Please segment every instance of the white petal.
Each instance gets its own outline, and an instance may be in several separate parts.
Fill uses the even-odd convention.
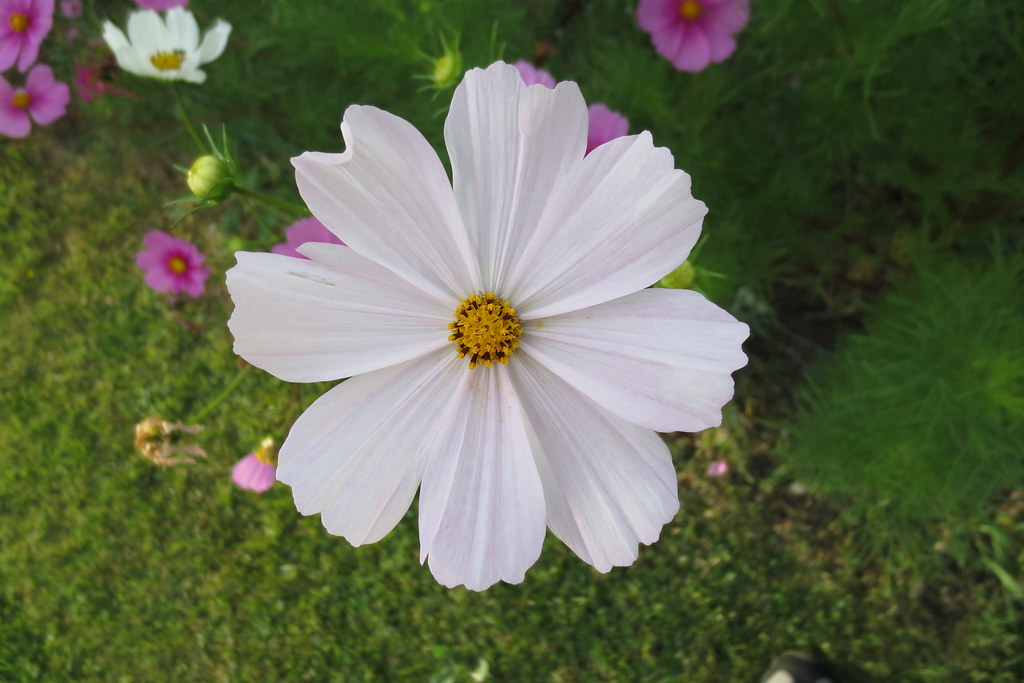
[[[107,19],[103,25],[103,38],[111,51],[116,53],[119,50],[129,46],[128,40],[123,31]]]
[[[176,7],[167,11],[165,21],[169,41],[174,48],[189,54],[196,52],[199,44],[199,29],[194,15],[189,11],[181,7]]]
[[[615,566],[627,566],[636,561],[639,543],[650,544],[658,539],[662,527],[674,517],[679,508],[675,470],[667,447],[656,433],[615,417],[589,401],[574,389],[524,355],[510,359],[510,373],[519,391],[531,430],[535,458],[542,479],[547,510],[547,523],[552,532],[584,560],[603,573]]]
[[[668,149],[654,147],[649,132],[617,138],[594,150],[552,190],[553,197],[532,241],[519,260],[506,296],[525,318],[544,317],[608,301],[649,286],[683,262],[698,237],[706,206],[691,196],[689,175],[675,168],[672,156]]]
[[[387,267],[438,298],[463,297],[480,289],[478,272],[444,167],[430,145],[409,122],[373,107],[352,106],[347,109],[341,127],[347,150],[342,154],[307,152],[293,159],[299,191],[314,215],[356,252]]]
[[[173,49],[168,40],[166,28],[163,21],[157,12],[150,10],[140,10],[130,13],[127,25],[128,36],[132,45],[142,54],[151,55],[157,52]]]
[[[231,29],[231,25],[222,20],[218,19],[213,26],[207,30],[199,47],[199,60],[200,64],[208,63],[218,58],[223,52],[227,44]]]
[[[449,346],[447,326],[457,302],[444,306],[430,299],[391,272],[340,245],[319,244],[302,248],[312,261],[276,254],[238,252],[238,264],[227,272],[227,283],[235,308],[228,325],[235,338],[234,351],[253,364],[286,381],[307,382],[337,379],[397,364]]]
[[[452,165],[455,193],[481,265],[485,289],[500,293],[507,291],[509,272],[533,237],[550,200],[552,187],[583,158],[586,147],[588,116],[586,105],[575,83],[562,82],[554,90],[538,85],[527,88],[517,68],[497,62],[487,68],[470,70],[455,92],[445,127],[445,138]]]
[[[184,67],[175,72],[169,72],[175,75],[167,79],[170,80],[183,80],[189,82],[200,84],[206,81],[206,73],[202,70],[194,67],[186,68]]]
[[[452,422],[452,408],[467,368],[453,354],[437,355],[355,377],[330,390],[299,416],[281,450],[277,478],[292,487],[296,507],[303,515],[322,513],[322,522],[330,533],[342,536],[355,546],[380,540],[398,523],[411,504],[428,458],[440,447],[438,427]]]
[[[721,407],[733,397],[733,381],[730,373],[747,363],[741,345],[750,332],[747,326],[697,293],[687,290],[649,289],[586,309],[527,323],[521,341],[522,350],[607,410],[631,422],[659,431],[698,431],[721,423]]]
[[[517,393],[508,376],[507,366],[466,368],[455,417],[443,446],[427,465],[419,495],[421,559],[426,559],[435,578],[445,586],[463,585],[472,590],[483,590],[500,580],[511,583],[521,582],[527,570],[539,557],[545,533],[545,506],[541,482],[531,454]]]

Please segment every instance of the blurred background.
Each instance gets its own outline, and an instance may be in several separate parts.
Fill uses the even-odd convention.
[[[818,648],[852,681],[1016,681],[1024,678],[1024,259],[1024,6],[1017,0],[754,0],[734,55],[697,73],[678,72],[637,25],[635,0],[375,0],[371,2],[194,1],[188,5],[204,28],[220,17],[234,26],[224,55],[205,67],[207,82],[179,88],[192,120],[229,133],[243,186],[298,202],[289,158],[307,150],[342,151],[339,123],[348,104],[373,104],[412,121],[446,160],[441,131],[455,79],[438,78],[438,59],[457,54],[465,69],[499,60],[529,62],[627,117],[631,134],[647,129],[693,179],[693,193],[710,207],[699,249],[673,284],[693,287],[752,326],[748,356],[721,428],[667,436],[679,473],[681,512],[633,566],[599,574],[551,536],[523,584],[478,592],[442,588],[419,563],[415,506],[384,542],[356,549],[296,512],[288,488],[279,484],[260,496],[232,484],[231,467],[268,435],[282,441],[291,423],[327,386],[285,384],[258,370],[241,374],[226,322],[232,308],[223,282],[236,250],[270,250],[291,220],[238,197],[180,219],[189,205],[164,205],[189,194],[182,171],[197,156],[168,86],[118,70],[99,37],[104,18],[123,26],[133,2],[83,2],[81,17],[57,16],[39,55],[73,91],[66,117],[22,139],[0,141],[0,636],[0,678],[20,681],[111,680],[752,681],[783,650]],[[160,229],[199,245],[213,271],[201,298],[167,298],[148,289],[134,260],[146,232]],[[210,456],[186,467],[158,467],[133,449],[134,426],[152,414],[205,427],[192,437]],[[101,93],[85,102],[74,65],[94,65]]]

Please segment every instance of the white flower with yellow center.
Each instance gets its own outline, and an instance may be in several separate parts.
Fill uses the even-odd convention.
[[[470,71],[457,88],[444,130],[454,181],[428,143],[408,122],[371,106],[348,107],[341,128],[348,149],[342,154],[308,152],[294,159],[299,190],[314,216],[349,246],[309,243],[298,249],[309,261],[274,254],[241,252],[226,279],[235,307],[229,323],[238,355],[286,381],[313,382],[352,377],[321,396],[295,423],[280,452],[278,479],[291,486],[299,512],[320,515],[327,530],[357,545],[379,541],[399,522],[418,492],[421,557],[442,584],[481,590],[500,580],[518,583],[540,554],[546,526],[584,560],[603,572],[635,562],[639,543],[652,544],[678,510],[676,475],[668,449],[655,431],[696,431],[721,423],[721,408],[733,395],[731,372],[743,366],[747,326],[691,290],[645,289],[682,263],[697,239],[706,207],[690,195],[690,179],[646,133],[616,138],[585,156],[589,113],[576,83],[527,87],[515,67],[500,63]]]
[[[129,15],[127,27],[128,36],[110,21],[105,21],[103,38],[113,52],[120,67],[136,75],[167,80],[181,80],[197,83],[205,82],[206,74],[199,67],[218,58],[225,48],[231,29],[228,23],[218,19],[200,40],[198,25],[192,13],[180,6],[167,11],[164,18],[153,10],[137,10]]]

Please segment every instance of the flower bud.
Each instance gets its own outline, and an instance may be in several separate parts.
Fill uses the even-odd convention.
[[[187,184],[191,191],[199,198],[220,201],[226,198],[234,185],[234,179],[228,164],[224,161],[212,155],[204,155],[195,160],[187,173]]]
[[[695,272],[694,268],[689,261],[686,261],[659,281],[658,285],[664,288],[688,288],[693,282],[695,278]]]

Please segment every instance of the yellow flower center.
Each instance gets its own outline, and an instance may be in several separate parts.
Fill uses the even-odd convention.
[[[700,17],[702,13],[702,9],[699,0],[683,0],[679,10],[682,17],[687,20],[694,20]]]
[[[25,31],[29,24],[29,20],[28,16],[22,13],[15,12],[10,15],[9,22],[10,27],[16,32],[20,33]]]
[[[15,107],[25,110],[30,106],[31,99],[27,92],[23,91],[17,91],[12,98],[12,102]]]
[[[178,274],[184,273],[187,269],[187,265],[184,259],[179,256],[172,256],[168,262],[168,266],[173,273]]]
[[[159,70],[163,71],[179,69],[184,59],[184,52],[179,50],[168,52],[157,52],[150,57],[151,64]]]
[[[456,344],[459,358],[469,357],[469,369],[475,368],[479,363],[489,367],[494,363],[507,364],[509,356],[518,348],[522,328],[515,310],[508,301],[490,292],[484,294],[472,295],[462,300],[454,314],[455,322],[448,324],[452,334],[447,338]]]

